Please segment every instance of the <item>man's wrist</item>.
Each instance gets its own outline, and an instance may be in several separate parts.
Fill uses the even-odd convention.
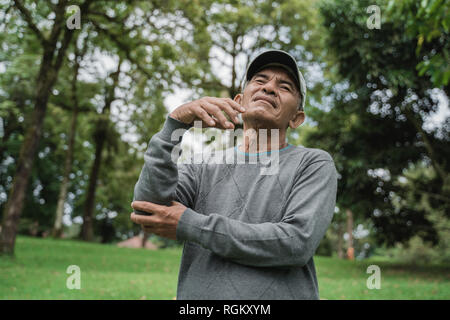
[[[179,121],[183,122],[177,117],[176,113],[172,112],[168,115],[168,116],[173,119]]]
[[[168,115],[161,131],[160,130],[160,135],[162,139],[176,143],[177,143],[181,142],[183,134],[192,127],[192,125],[182,122]],[[176,130],[181,130],[180,132],[174,135],[174,132],[176,132]]]
[[[170,117],[175,120],[176,120],[185,124],[187,124],[191,125],[192,124],[184,119],[183,118],[183,113],[182,111],[180,115],[179,109],[177,108],[169,114],[169,118]]]

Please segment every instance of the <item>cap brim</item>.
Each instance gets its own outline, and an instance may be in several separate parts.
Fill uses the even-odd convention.
[[[299,73],[297,64],[293,57],[283,51],[275,50],[271,50],[262,53],[255,58],[248,67],[246,75],[246,80],[248,81],[258,72],[265,67],[273,66],[277,66],[284,67],[294,78],[298,87],[299,85]]]

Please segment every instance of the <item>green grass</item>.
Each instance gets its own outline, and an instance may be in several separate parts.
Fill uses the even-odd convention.
[[[320,293],[321,298],[330,299],[381,299],[385,300],[398,299],[402,300],[417,299],[450,299],[450,266],[410,266],[389,262],[384,259],[373,259],[358,261],[341,260],[336,258],[315,257],[315,261],[318,277]],[[367,273],[367,267],[371,265],[375,265],[379,266],[381,275],[381,285],[380,289],[367,289],[367,280],[373,273]]]
[[[18,237],[16,242],[15,259],[0,257],[0,299],[173,299],[176,294],[177,277],[181,253],[180,249],[170,249],[153,251],[142,249],[119,248],[115,246],[87,243],[69,240],[42,239],[26,237]],[[70,265],[76,265],[80,267],[81,273],[81,289],[68,290],[66,286],[67,279],[70,275],[65,272]]]
[[[40,239],[21,236],[17,238],[15,259],[0,256],[0,299],[173,299],[176,294],[176,285],[181,253],[181,249],[168,249],[153,251],[138,249],[119,248],[111,245],[102,245],[69,240]],[[450,299],[450,268],[442,266],[414,267],[395,264],[385,260],[350,261],[324,257],[315,257],[321,298],[328,299]],[[66,272],[68,265],[78,265],[81,270],[81,290],[68,290],[65,282],[69,276]],[[367,289],[366,284],[367,278],[371,275],[366,273],[367,267],[372,264],[379,265],[381,272],[381,289]]]

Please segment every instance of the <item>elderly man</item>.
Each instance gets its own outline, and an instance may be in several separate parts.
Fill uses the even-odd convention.
[[[294,58],[283,50],[269,50],[257,56],[248,66],[244,90],[233,99],[207,97],[181,105],[169,114],[162,130],[152,137],[145,155],[145,163],[135,188],[132,219],[147,231],[164,237],[185,241],[178,282],[177,299],[319,299],[319,294],[313,256],[331,221],[336,201],[337,175],[333,160],[327,152],[317,149],[291,145],[286,142],[287,127],[294,129],[303,123],[306,91],[305,82]],[[252,130],[257,134],[246,136],[242,144],[233,148],[223,157],[240,156],[248,160],[243,163],[231,163],[228,158],[223,163],[179,164],[172,162],[173,149],[183,138],[172,140],[172,133],[177,129],[189,129],[197,119],[205,126],[232,130],[241,113],[245,132]],[[277,153],[278,169],[275,174],[261,175],[261,156]],[[268,133],[266,139],[259,139],[262,132]]]

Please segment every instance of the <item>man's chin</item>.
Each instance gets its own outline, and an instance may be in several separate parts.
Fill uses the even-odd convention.
[[[243,122],[248,124],[252,127],[256,125],[261,128],[277,128],[278,126],[274,118],[274,115],[270,114],[264,107],[254,107],[250,109],[247,109],[245,113],[242,114],[242,118]]]

